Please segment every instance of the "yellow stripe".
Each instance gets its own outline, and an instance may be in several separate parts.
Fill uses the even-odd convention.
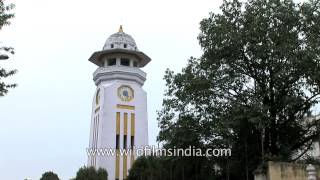
[[[117,108],[122,109],[135,110],[135,106],[133,106],[125,105],[117,104]]]
[[[119,135],[120,135],[120,112],[117,112],[116,115],[116,134]]]
[[[120,167],[119,169],[120,163],[120,151],[118,148],[116,151],[116,164],[115,173],[116,179],[119,179],[120,171]]]
[[[123,159],[123,179],[127,179],[127,156],[128,155],[124,154]]]
[[[128,123],[128,113],[124,113],[124,135],[127,135]]]
[[[120,150],[118,149],[116,149],[116,153],[115,172],[116,179],[119,179],[120,175],[119,177],[120,173]],[[116,134],[119,135],[120,135],[120,112],[117,112],[116,115]]]
[[[131,136],[134,136],[135,134],[135,114],[133,113],[131,113]]]
[[[134,153],[132,153],[131,156],[131,160],[130,164],[131,162],[131,168],[134,162]]]

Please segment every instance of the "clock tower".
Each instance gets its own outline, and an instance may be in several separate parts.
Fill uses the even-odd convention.
[[[125,149],[129,150],[135,147],[140,147],[148,145],[148,131],[147,108],[147,94],[142,88],[146,78],[146,73],[140,69],[148,64],[151,60],[147,55],[140,51],[138,49],[134,39],[123,31],[122,26],[120,26],[119,31],[111,35],[106,41],[102,51],[98,51],[93,53],[89,61],[99,66],[93,75],[93,79],[97,87],[93,100],[92,107],[91,128],[90,132],[89,149],[99,151],[106,148],[115,152],[114,156],[103,155],[96,153],[88,156],[88,166],[92,166],[96,168],[103,168],[107,170],[109,175],[109,179],[114,180],[127,180],[128,171],[136,158],[134,154],[125,155],[121,156],[119,151]]]

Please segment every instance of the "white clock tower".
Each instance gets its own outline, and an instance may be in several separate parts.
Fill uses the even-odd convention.
[[[92,107],[91,128],[90,132],[89,149],[95,149],[108,148],[113,149],[119,154],[121,149],[126,149],[148,145],[148,131],[147,108],[147,94],[142,88],[143,84],[146,79],[146,73],[140,69],[152,60],[145,54],[138,50],[137,46],[133,38],[124,32],[121,25],[119,31],[109,37],[106,41],[102,51],[98,51],[92,54],[89,61],[99,66],[93,75],[93,79],[97,87],[94,97]],[[109,175],[109,180],[123,180],[127,179],[128,172],[135,158],[134,154],[126,156],[102,156],[97,154],[88,158],[88,166],[92,166],[98,168],[103,168],[107,170]]]

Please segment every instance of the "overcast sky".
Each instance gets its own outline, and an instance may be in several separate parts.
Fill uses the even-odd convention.
[[[7,180],[21,180],[27,177],[34,179],[39,179],[42,173],[49,170],[56,172],[61,179],[69,179],[75,176],[77,170],[86,163],[87,158],[85,149],[88,145],[89,139],[91,105],[95,88],[92,78],[92,74],[97,67],[87,60],[94,51],[101,50],[107,37],[117,31],[121,23],[125,32],[133,36],[137,43],[139,49],[151,57],[152,61],[143,69],[147,74],[147,80],[144,87],[148,94],[149,140],[150,144],[156,144],[156,137],[158,132],[156,111],[160,109],[165,88],[163,78],[165,69],[169,68],[179,72],[190,56],[200,57],[201,51],[197,39],[199,31],[199,22],[208,15],[211,10],[217,12],[222,0],[204,0],[200,1],[170,0],[153,1],[147,0],[89,0],[39,0],[17,1],[10,0],[16,4],[15,12],[17,17],[12,20],[12,25],[0,31],[0,40],[5,44],[15,46],[16,54],[8,61],[0,61],[0,66],[19,69],[19,73],[8,80],[18,83],[18,87],[10,92],[7,96],[0,98],[0,179]]]

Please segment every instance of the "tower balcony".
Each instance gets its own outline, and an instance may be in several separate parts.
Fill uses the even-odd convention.
[[[140,69],[136,67],[124,66],[108,66],[106,67],[100,67],[95,71],[93,75],[93,79],[95,83],[97,86],[101,83],[103,82],[117,80],[121,80],[132,81],[137,83],[142,86],[143,86],[144,83],[146,79],[146,73]]]

